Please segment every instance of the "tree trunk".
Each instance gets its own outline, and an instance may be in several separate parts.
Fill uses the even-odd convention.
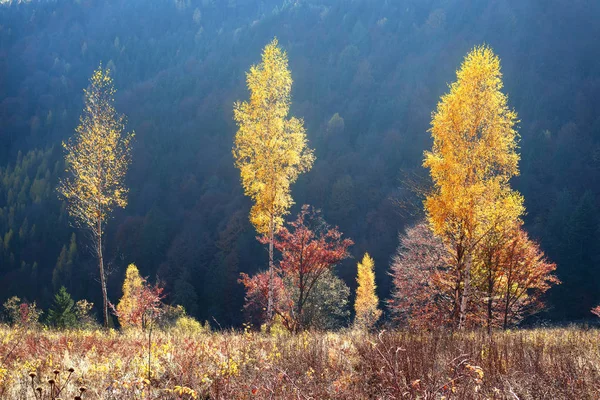
[[[492,300],[494,283],[493,283],[491,267],[491,261],[488,267],[488,290],[487,313],[487,327],[488,335],[491,335],[492,325],[492,319],[493,315],[492,310],[492,306],[493,298]]]
[[[462,294],[461,299],[459,320],[458,329],[460,330],[464,329],[464,325],[466,320],[466,316],[468,303],[468,299],[470,286],[470,278],[472,263],[472,257],[469,251],[467,255],[466,260],[465,272],[464,285]]]
[[[103,307],[104,327],[108,329],[108,303],[106,282],[106,278],[104,268],[103,258],[102,243],[102,230],[101,221],[99,218],[98,222],[97,241],[97,252],[99,263],[100,278],[102,291],[103,301]]]
[[[269,240],[269,278],[267,314],[267,333],[270,333],[273,317],[273,308],[274,286],[274,275],[274,256],[273,252],[274,242],[274,219],[271,215],[270,225]]]
[[[300,271],[299,295],[297,309],[297,321],[295,329],[294,329],[296,333],[297,333],[303,329],[302,312],[303,304],[305,300],[304,295],[304,290],[303,277],[301,272]]]
[[[508,279],[507,284],[506,296],[505,303],[505,307],[503,321],[503,329],[506,330],[508,326],[508,318],[509,308],[510,290],[510,286],[512,283],[510,279]]]
[[[488,303],[487,308],[488,308],[487,325],[487,329],[488,335],[491,335],[492,327],[491,323],[492,321],[492,301],[491,294],[487,294],[489,295],[488,299]]]

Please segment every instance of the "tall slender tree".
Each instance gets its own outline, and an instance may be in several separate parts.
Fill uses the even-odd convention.
[[[290,187],[297,179],[300,173],[310,170],[314,161],[313,151],[308,146],[303,121],[294,117],[288,118],[291,101],[292,78],[288,65],[287,54],[279,48],[276,38],[263,50],[261,63],[251,67],[247,75],[247,86],[250,92],[250,99],[246,102],[235,102],[234,107],[234,118],[238,126],[233,151],[236,167],[240,170],[241,180],[245,193],[255,202],[250,213],[250,220],[260,235],[266,237],[269,245],[269,287],[267,316],[270,321],[273,314],[273,250],[274,236],[283,224],[283,216],[287,214],[293,202]]]
[[[360,261],[357,266],[357,280],[358,286],[356,292],[356,298],[354,307],[356,313],[355,322],[359,327],[371,328],[381,317],[382,311],[378,308],[379,302],[376,292],[374,262],[368,253],[365,253],[361,263]]]
[[[474,251],[481,240],[494,229],[503,229],[502,226],[518,224],[524,211],[522,195],[510,188],[509,180],[518,174],[519,155],[517,151],[518,134],[516,130],[517,114],[507,106],[507,97],[501,90],[503,86],[499,59],[488,46],[481,46],[473,49],[465,58],[457,74],[457,81],[450,85],[450,92],[442,97],[433,115],[430,132],[433,138],[433,149],[425,153],[424,166],[429,168],[434,185],[434,189],[424,202],[428,219],[434,233],[442,238],[452,255],[454,272],[454,303],[452,318],[459,329],[464,326],[469,302]]]
[[[104,326],[108,328],[108,301],[103,251],[103,235],[107,219],[116,207],[124,208],[127,204],[127,189],[124,180],[131,159],[130,152],[133,133],[125,133],[125,118],[116,111],[114,105],[114,95],[116,91],[109,70],[100,66],[91,76],[89,88],[84,89],[85,97],[84,108],[75,136],[63,144],[68,177],[61,181],[58,188],[59,193],[66,199],[69,213],[76,227],[83,228],[89,233],[98,261],[103,301]]]

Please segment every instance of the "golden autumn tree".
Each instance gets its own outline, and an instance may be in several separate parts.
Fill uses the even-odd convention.
[[[122,288],[123,294],[116,308],[117,313],[120,325],[124,327],[134,326],[130,322],[130,318],[128,318],[136,306],[136,300],[137,294],[144,288],[144,281],[140,274],[138,269],[134,264],[130,264],[127,268],[125,277]]]
[[[259,234],[267,238],[269,245],[269,290],[267,312],[267,317],[270,321],[273,315],[273,252],[274,234],[282,227],[284,217],[293,203],[290,187],[297,179],[300,173],[308,171],[312,166],[314,159],[313,151],[308,147],[303,120],[288,116],[291,100],[292,77],[288,65],[287,54],[279,48],[277,40],[275,39],[263,49],[261,63],[251,67],[246,80],[250,95],[249,101],[234,103],[234,118],[238,126],[233,151],[236,166],[240,171],[241,181],[245,192],[254,202],[249,217]]]
[[[120,325],[124,328],[145,328],[154,322],[163,313],[162,302],[164,288],[157,284],[152,286],[148,283],[146,278],[141,277],[138,269],[134,264],[130,264],[127,269],[125,279],[122,287],[123,295],[114,311],[118,318]]]
[[[89,232],[98,261],[103,301],[104,326],[108,327],[108,302],[103,253],[103,235],[107,219],[116,207],[124,208],[127,204],[127,196],[128,190],[124,182],[125,177],[130,161],[130,147],[133,133],[124,133],[124,116],[117,113],[114,107],[114,98],[115,90],[109,70],[100,67],[92,74],[89,87],[84,90],[85,97],[84,108],[75,136],[63,144],[68,177],[61,181],[58,188],[59,193],[66,199],[69,213],[77,227],[83,228]]]
[[[356,314],[355,318],[355,322],[359,327],[371,328],[381,317],[382,311],[378,308],[379,302],[376,292],[374,265],[374,261],[367,252],[358,264],[357,280],[358,286],[356,292],[356,298],[354,306]]]
[[[499,59],[488,46],[481,46],[473,49],[465,58],[457,74],[457,80],[450,85],[450,92],[442,96],[433,115],[430,129],[433,139],[433,149],[425,153],[424,166],[429,169],[434,185],[433,191],[425,199],[426,214],[434,234],[440,237],[448,248],[453,260],[453,291],[454,303],[451,317],[458,329],[464,327],[469,303],[473,258],[476,247],[483,238],[495,229],[503,230],[505,226],[518,224],[524,211],[522,195],[510,188],[509,180],[518,174],[519,155],[517,151],[518,134],[516,130],[517,114],[507,106],[507,97],[502,91],[503,85]]]

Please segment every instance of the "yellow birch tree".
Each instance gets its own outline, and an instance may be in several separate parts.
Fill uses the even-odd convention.
[[[434,233],[442,238],[453,258],[453,282],[448,282],[453,288],[454,305],[451,318],[459,329],[464,327],[468,309],[474,251],[480,241],[494,230],[501,230],[510,225],[519,225],[524,211],[522,195],[510,188],[509,180],[518,174],[519,155],[517,151],[518,134],[516,130],[517,114],[507,106],[507,97],[501,90],[503,86],[499,59],[488,46],[481,46],[473,49],[465,58],[457,74],[457,80],[450,85],[450,92],[442,96],[432,117],[430,132],[433,138],[433,149],[425,152],[424,166],[429,169],[434,185],[432,193],[428,195],[424,203],[428,219]]]
[[[382,311],[378,308],[379,300],[376,294],[375,276],[374,269],[374,262],[368,253],[365,253],[362,262],[358,263],[357,281],[358,285],[356,292],[356,298],[354,306],[356,314],[355,319],[356,326],[370,328],[381,318]]]
[[[287,214],[293,202],[290,187],[297,179],[300,173],[310,170],[314,161],[313,150],[307,147],[307,141],[303,120],[288,116],[291,100],[292,77],[288,65],[287,54],[279,48],[276,38],[262,50],[262,63],[251,67],[246,80],[250,95],[249,101],[234,103],[234,118],[238,126],[232,153],[235,160],[235,165],[240,171],[241,181],[245,192],[254,202],[250,214],[250,220],[260,235],[269,240],[269,285],[267,315],[269,322],[273,314],[273,243],[274,235],[283,223],[283,216]]]
[[[124,133],[125,117],[117,113],[114,107],[114,98],[115,90],[109,70],[100,66],[91,76],[89,88],[84,89],[85,98],[84,107],[76,133],[69,141],[63,144],[68,177],[61,181],[58,188],[59,193],[66,199],[69,213],[76,227],[85,229],[90,235],[98,261],[103,301],[104,326],[108,327],[108,302],[103,253],[103,235],[107,219],[116,207],[124,208],[127,204],[127,196],[128,190],[124,182],[125,177],[130,161],[130,147],[133,133]]]

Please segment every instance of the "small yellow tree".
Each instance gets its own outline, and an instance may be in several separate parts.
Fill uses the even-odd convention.
[[[119,324],[124,328],[133,327],[134,325],[129,317],[134,311],[137,305],[139,294],[143,289],[144,285],[144,281],[140,274],[138,269],[134,264],[130,264],[127,268],[124,282],[123,283],[122,290],[123,294],[116,308],[119,321]]]
[[[287,214],[293,202],[290,188],[300,174],[309,170],[314,162],[313,151],[307,147],[307,140],[302,119],[288,118],[291,101],[292,78],[288,66],[287,54],[279,48],[277,40],[275,39],[263,49],[261,64],[252,66],[247,75],[247,85],[250,92],[249,102],[235,102],[234,107],[234,118],[238,126],[233,151],[236,166],[240,171],[241,181],[246,195],[255,201],[250,213],[250,220],[260,234],[268,238],[269,248],[269,288],[267,314],[268,320],[273,318],[273,243],[274,235],[283,223],[283,216]]]
[[[365,253],[362,262],[358,263],[357,281],[358,285],[356,292],[356,298],[354,307],[356,313],[355,320],[355,324],[360,327],[371,328],[381,317],[382,311],[378,308],[379,300],[376,294],[375,276],[374,269],[374,262],[368,253]]]
[[[58,191],[67,201],[69,213],[74,220],[76,226],[87,230],[90,234],[98,260],[103,300],[104,327],[108,327],[108,302],[103,255],[103,234],[106,222],[113,210],[117,207],[124,208],[127,204],[127,190],[124,181],[130,161],[130,145],[134,133],[124,133],[124,116],[118,114],[114,107],[114,98],[115,90],[109,70],[100,66],[93,74],[90,80],[90,85],[85,91],[85,103],[79,126],[76,129],[76,135],[63,145],[66,153],[65,160],[69,176],[60,182]]]
[[[507,106],[507,96],[501,92],[502,84],[499,59],[489,47],[481,46],[473,49],[466,57],[457,74],[457,81],[450,85],[450,92],[442,97],[433,115],[431,133],[434,141],[432,151],[425,153],[424,167],[429,168],[435,188],[425,201],[427,216],[433,232],[443,239],[452,256],[454,281],[447,283],[453,287],[454,305],[451,318],[460,329],[464,326],[470,293],[471,270],[476,246],[487,235],[494,230],[503,230],[508,226],[520,225],[520,218],[524,211],[522,195],[510,189],[509,180],[518,174],[519,155],[517,151],[518,134],[514,127],[517,122],[517,114]]]
[[[123,295],[116,308],[116,314],[122,327],[125,328],[135,327],[142,328],[152,327],[158,320],[165,310],[161,301],[164,297],[163,293],[164,289],[158,282],[153,286],[149,285],[146,278],[141,277],[137,268],[134,264],[130,264],[126,271],[126,276],[123,285]]]

